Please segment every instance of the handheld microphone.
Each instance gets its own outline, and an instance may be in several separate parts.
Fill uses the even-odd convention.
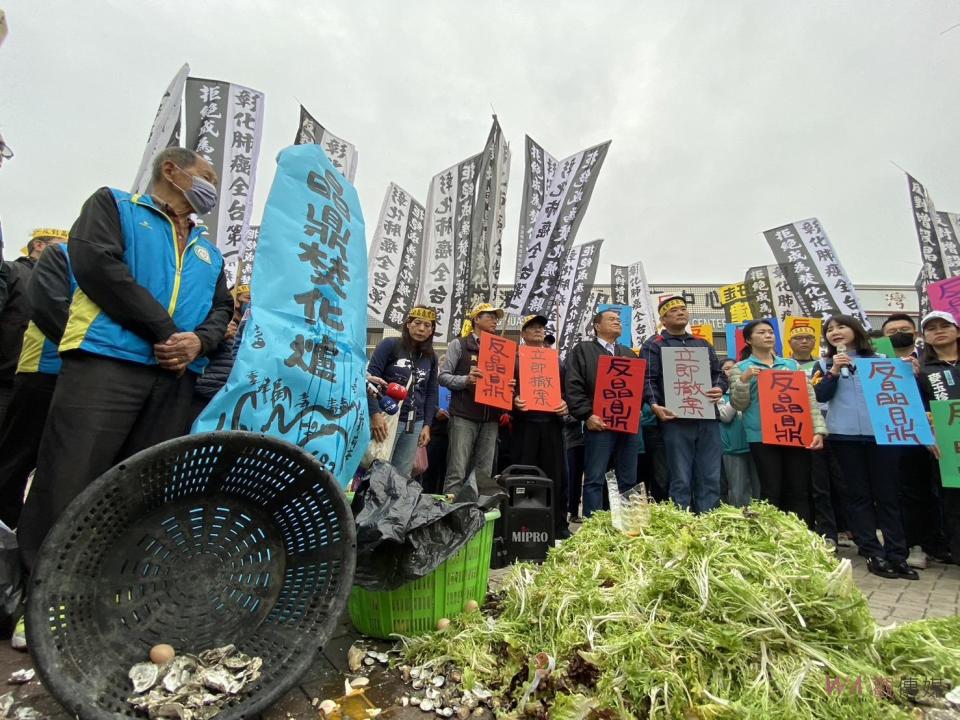
[[[845,366],[841,368],[840,374],[844,379],[849,377],[849,368]],[[836,347],[838,353],[846,354],[846,348],[845,344],[838,344]]]

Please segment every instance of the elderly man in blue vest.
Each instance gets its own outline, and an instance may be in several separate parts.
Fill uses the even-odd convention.
[[[234,307],[225,281],[223,257],[194,216],[208,214],[217,203],[216,174],[208,161],[189,149],[167,148],[154,161],[150,195],[135,195],[105,186],[88,198],[70,232],[68,254],[77,285],[59,348],[62,364],[39,451],[37,471],[20,519],[18,531],[23,561],[31,569],[45,535],[67,506],[90,482],[121,460],[145,448],[187,433],[193,385],[206,364],[206,355],[217,347],[224,335]]]

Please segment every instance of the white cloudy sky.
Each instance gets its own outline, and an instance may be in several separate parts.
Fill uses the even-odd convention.
[[[0,131],[17,156],[0,168],[0,202],[7,256],[14,255],[34,226],[69,226],[86,196],[101,185],[129,187],[163,89],[184,60],[196,76],[239,82],[267,92],[266,122],[254,217],[258,219],[272,178],[275,152],[293,141],[300,101],[326,126],[359,146],[358,186],[368,224],[374,223],[387,181],[396,181],[423,201],[432,174],[482,149],[494,107],[514,152],[504,245],[504,270],[512,275],[523,173],[521,162],[525,132],[559,158],[607,138],[614,140],[577,240],[605,238],[603,263],[645,261],[651,281],[734,281],[748,265],[773,261],[760,231],[809,216],[820,217],[855,283],[912,283],[920,266],[904,178],[892,160],[926,182],[940,210],[960,211],[958,156],[960,29],[960,2],[740,0],[592,2],[342,2],[243,0],[1,0],[11,31],[0,51]]]

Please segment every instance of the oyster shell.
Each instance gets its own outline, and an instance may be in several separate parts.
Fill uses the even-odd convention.
[[[162,682],[163,688],[169,693],[177,693],[186,685],[192,681],[197,667],[196,661],[187,656],[177,656],[170,662],[168,666]]]
[[[244,684],[243,680],[235,678],[230,672],[221,667],[205,668],[198,673],[198,678],[204,687],[223,693],[232,694],[238,693]]]
[[[135,693],[144,693],[155,685],[159,677],[160,667],[151,662],[135,664],[130,670],[128,675],[133,685],[133,689]]]

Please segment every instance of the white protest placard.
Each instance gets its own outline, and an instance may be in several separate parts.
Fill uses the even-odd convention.
[[[710,366],[709,350],[704,347],[663,347],[661,351],[662,357],[663,378],[666,407],[681,419],[715,420],[716,416],[713,403],[707,398],[706,393],[712,386]]]

